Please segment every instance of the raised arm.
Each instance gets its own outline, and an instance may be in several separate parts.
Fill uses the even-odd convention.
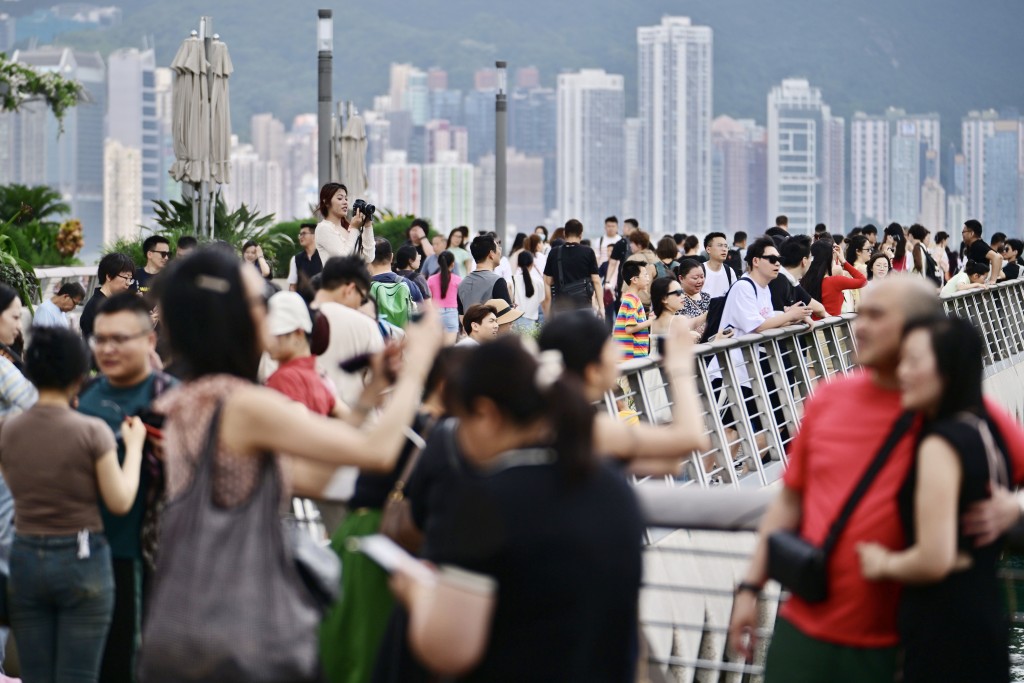
[[[134,504],[138,491],[143,447],[146,436],[146,429],[140,418],[133,417],[122,424],[121,432],[125,445],[125,459],[123,465],[119,465],[116,449],[106,452],[96,462],[96,472],[99,491],[105,505],[114,515],[123,515],[128,513]]]

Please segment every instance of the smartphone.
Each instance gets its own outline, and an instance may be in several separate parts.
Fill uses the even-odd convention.
[[[366,353],[360,354],[339,362],[338,367],[343,371],[351,374],[359,372],[370,366],[372,354]]]
[[[162,440],[163,436],[162,430],[165,422],[165,416],[148,409],[142,409],[137,415],[144,424],[148,437],[153,439]]]
[[[655,336],[656,344],[656,349],[659,356],[664,357],[665,353],[666,337],[661,335]]]
[[[350,550],[360,552],[364,554],[375,562],[388,573],[401,569],[416,578],[426,582],[432,582],[434,577],[431,571],[425,567],[411,555],[387,537],[381,534],[375,534],[359,537],[351,537],[347,542]]]

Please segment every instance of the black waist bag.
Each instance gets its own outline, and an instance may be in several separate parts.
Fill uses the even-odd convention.
[[[831,526],[822,547],[818,547],[792,531],[777,531],[768,537],[768,576],[808,603],[822,602],[828,598],[828,561],[841,534],[854,510],[886,462],[895,446],[908,431],[913,422],[913,413],[907,412],[901,415]]]

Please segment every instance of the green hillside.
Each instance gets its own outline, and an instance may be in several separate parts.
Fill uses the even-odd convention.
[[[627,76],[628,109],[635,110],[636,26],[656,23],[666,14],[688,15],[715,30],[715,112],[764,120],[768,87],[787,76],[803,75],[822,88],[835,113],[848,116],[857,109],[880,112],[887,105],[943,114],[946,140],[959,141],[959,118],[970,108],[1024,107],[1024,43],[1017,34],[1024,23],[1024,4],[1018,0],[990,0],[972,4],[957,0],[773,0],[645,0],[639,3],[598,0],[577,3],[524,0],[507,5],[468,0],[427,3],[410,0],[380,0],[336,7],[335,94],[368,107],[373,96],[387,90],[389,63],[409,61],[424,67],[438,65],[448,70],[452,87],[470,88],[473,71],[501,57],[516,65],[538,65],[545,83],[553,84],[558,70],[597,66]],[[286,121],[299,112],[315,111],[316,64],[315,39],[316,10],[325,0],[222,0],[218,2],[134,0],[124,4],[124,24],[116,29],[66,35],[63,40],[76,46],[107,51],[118,46],[140,44],[143,36],[153,36],[161,63],[167,64],[202,12],[213,12],[215,29],[228,42],[237,72],[232,80],[232,107],[235,129],[245,134],[250,114],[269,110]]]

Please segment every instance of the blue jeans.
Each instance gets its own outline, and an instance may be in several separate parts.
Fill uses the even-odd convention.
[[[31,536],[16,534],[11,555],[8,588],[10,619],[16,639],[23,678],[34,683],[93,683],[98,680],[101,661],[113,610],[114,588],[110,548],[103,534],[89,534],[90,557],[78,559],[78,541],[76,536]]]

